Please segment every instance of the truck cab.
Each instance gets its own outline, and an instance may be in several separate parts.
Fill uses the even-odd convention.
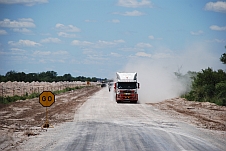
[[[130,102],[137,103],[138,99],[138,94],[137,90],[139,89],[139,83],[137,81],[137,74],[136,72],[132,73],[118,72],[116,74],[116,84],[115,82],[114,86],[116,97],[116,101],[117,103],[124,102]]]

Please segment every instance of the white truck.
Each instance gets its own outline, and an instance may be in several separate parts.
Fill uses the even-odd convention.
[[[137,89],[139,89],[139,83],[137,81],[137,73],[135,72],[131,73],[121,72],[117,72],[116,75],[116,82],[114,84],[114,88],[116,96],[116,102],[118,103],[123,102],[127,102],[127,101],[135,103],[137,103],[138,99],[138,96]]]

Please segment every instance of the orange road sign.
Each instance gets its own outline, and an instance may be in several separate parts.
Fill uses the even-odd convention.
[[[50,107],[55,101],[55,95],[50,91],[43,91],[39,96],[39,103],[44,107]]]

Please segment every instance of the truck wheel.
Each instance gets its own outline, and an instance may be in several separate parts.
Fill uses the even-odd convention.
[[[132,101],[132,103],[137,104],[137,101]]]

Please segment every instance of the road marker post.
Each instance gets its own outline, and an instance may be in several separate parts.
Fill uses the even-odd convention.
[[[42,128],[53,128],[53,126],[49,124],[48,117],[48,112],[47,107],[50,107],[55,101],[55,95],[50,91],[43,91],[39,96],[39,103],[44,107],[46,107],[46,119],[44,125],[42,125]]]

